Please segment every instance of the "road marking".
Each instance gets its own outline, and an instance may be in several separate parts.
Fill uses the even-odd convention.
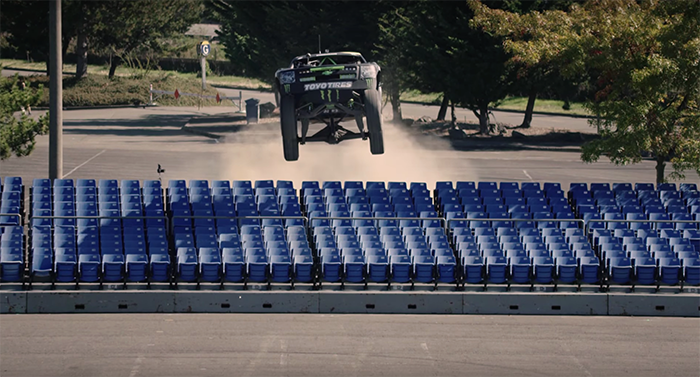
[[[72,170],[63,176],[63,178],[64,178],[75,172],[77,170],[91,161],[102,154],[106,152],[106,150],[103,150],[101,151],[92,157],[76,167]]]
[[[427,343],[423,342],[425,343],[421,343],[421,347],[425,352],[427,356],[428,360],[430,360],[430,363],[433,368],[437,368],[437,361],[432,355],[428,348],[428,347]]]
[[[527,174],[529,173],[525,170],[523,170],[523,172],[530,181],[534,181],[530,174]]]
[[[288,348],[286,340],[282,339],[280,339],[280,345],[282,352],[280,356],[280,365],[283,366],[287,365],[287,361],[288,355],[287,350]]]
[[[576,355],[576,353],[572,351],[566,341],[565,341],[563,342],[562,343],[563,347],[566,351],[573,359],[578,367],[589,377],[592,377],[592,375],[588,370],[581,362]]]
[[[244,371],[239,375],[246,377],[253,375],[257,368],[263,358],[267,357],[268,351],[275,341],[276,336],[266,336],[260,340],[259,348],[253,357],[250,358],[248,363]]]
[[[427,353],[428,357],[432,357],[430,355],[430,353],[428,349],[427,343],[421,343],[421,346],[426,353]]]
[[[139,355],[135,361],[134,367],[133,365],[130,375],[128,376],[130,377],[134,377],[138,374],[141,363],[143,360],[143,356],[141,355]]]

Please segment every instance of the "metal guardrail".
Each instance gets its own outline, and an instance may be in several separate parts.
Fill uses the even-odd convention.
[[[503,218],[453,218],[446,221],[449,230],[449,224],[453,222],[462,221],[499,221],[528,222],[573,222],[585,225],[585,221],[581,219],[525,219]],[[584,225],[579,228],[584,229]]]
[[[0,227],[7,226],[14,226],[21,225],[21,221],[22,217],[20,214],[14,213],[0,213],[0,217],[7,216],[16,216],[18,219],[18,224],[0,223]]]
[[[167,216],[29,216],[29,222],[31,225],[32,219],[98,219],[121,219],[119,220],[128,219],[163,219],[167,229],[169,226],[169,220]]]
[[[627,220],[619,219],[615,220],[611,219],[606,220],[600,219],[592,219],[588,220],[580,220],[585,222],[585,234],[588,235],[592,232],[590,227],[590,223],[598,223],[596,222],[605,223],[695,223],[700,224],[700,220]]]
[[[303,219],[305,224],[304,226],[308,231],[308,218],[304,216],[215,216],[203,216],[177,215],[170,218],[175,219],[181,218],[184,219],[256,219],[260,220],[265,219],[278,219],[282,220],[289,219]],[[174,221],[170,223],[169,231],[172,232],[174,229]]]

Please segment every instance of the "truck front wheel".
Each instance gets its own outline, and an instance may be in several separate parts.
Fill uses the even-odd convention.
[[[370,148],[371,154],[376,155],[383,154],[384,150],[382,128],[381,101],[380,92],[375,89],[366,89],[364,92],[364,100],[365,112],[369,136]]]
[[[299,144],[297,130],[297,122],[294,97],[286,95],[281,95],[280,102],[280,113],[281,129],[283,141],[284,156],[286,161],[296,161],[299,157]]]

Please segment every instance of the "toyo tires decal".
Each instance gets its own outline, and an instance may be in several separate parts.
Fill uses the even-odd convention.
[[[307,91],[319,90],[334,89],[345,89],[352,88],[352,81],[346,81],[344,82],[328,82],[314,83],[304,84],[304,90]]]

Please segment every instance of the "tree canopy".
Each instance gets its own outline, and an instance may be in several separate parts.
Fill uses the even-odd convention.
[[[521,15],[489,8],[477,3],[470,3],[476,14],[473,23],[487,32],[506,38],[503,46],[513,55],[511,59],[518,62],[555,65],[569,78],[586,72],[592,76],[595,95],[586,105],[598,118],[590,123],[599,128],[601,137],[584,145],[582,159],[587,162],[594,162],[604,155],[617,164],[639,163],[648,153],[656,160],[656,181],[662,182],[669,178],[683,179],[685,170],[694,170],[700,175],[700,4],[700,0],[659,1],[597,0],[571,6],[568,12],[554,10]],[[667,161],[673,165],[673,172],[667,176],[664,171]]]
[[[182,0],[160,1],[136,0],[106,0],[100,1],[78,0],[62,0],[62,20],[63,48],[65,53],[71,41],[77,38],[78,67],[76,73],[79,78],[86,73],[87,52],[98,50],[111,52],[115,57],[112,61],[110,77],[114,75],[114,70],[121,61],[120,57],[138,50],[147,50],[160,51],[164,46],[161,39],[174,35],[183,33],[194,23],[198,22],[204,10],[203,0]],[[49,3],[45,1],[3,0],[0,18],[9,45],[14,46],[18,51],[25,51],[30,54],[32,59],[48,61],[49,41],[47,37],[49,26]]]
[[[115,54],[109,74],[111,78],[123,55],[139,49],[149,49],[157,51],[161,48],[160,39],[171,35],[184,33],[192,24],[198,22],[203,9],[200,0],[176,0],[162,1],[136,0],[130,1],[110,0],[97,2],[93,7],[91,15],[97,19],[92,22],[93,28],[88,32],[94,39],[94,44],[105,49],[112,50]]]
[[[45,134],[48,130],[49,117],[47,113],[35,120],[24,112],[19,116],[15,115],[20,109],[35,105],[40,101],[43,90],[42,86],[36,89],[22,87],[21,78],[17,75],[10,77],[0,77],[0,161],[15,155],[19,157],[29,155],[34,148],[36,135]]]
[[[378,36],[378,7],[384,6],[384,2],[358,2],[346,0],[317,2],[313,1],[257,1],[213,0],[210,5],[215,9],[222,24],[219,39],[226,48],[227,58],[240,65],[244,75],[272,83],[275,71],[280,67],[287,66],[294,56],[319,51],[319,36],[322,50],[354,50],[362,52],[367,59],[373,59],[372,50]]]

